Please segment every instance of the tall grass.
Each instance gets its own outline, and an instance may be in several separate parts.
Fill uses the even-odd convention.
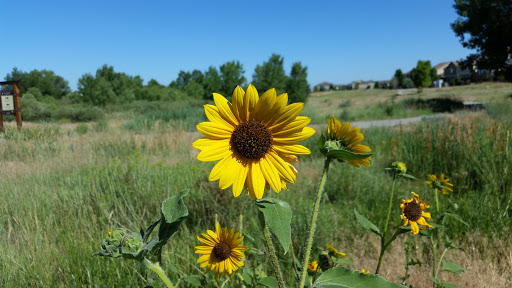
[[[99,247],[108,230],[122,226],[136,232],[158,218],[161,201],[183,189],[190,188],[190,194],[184,200],[191,214],[164,249],[163,260],[167,271],[179,270],[182,275],[200,273],[194,252],[197,235],[213,228],[216,213],[223,226],[237,227],[239,215],[244,215],[244,245],[251,247],[247,254],[247,261],[253,269],[259,266],[262,274],[270,266],[263,253],[255,205],[248,196],[233,197],[230,190],[219,190],[217,182],[208,182],[208,174],[214,164],[198,162],[195,158],[197,151],[189,146],[195,134],[174,129],[171,125],[155,129],[133,131],[122,127],[110,127],[104,121],[82,135],[73,128],[49,124],[27,126],[22,129],[8,128],[0,141],[0,154],[3,167],[10,167],[0,172],[0,276],[0,287],[141,287],[148,285],[146,271],[133,263],[91,256]],[[371,247],[359,251],[361,239],[370,243],[372,239],[357,225],[352,212],[354,208],[381,227],[385,220],[391,177],[383,170],[396,160],[405,162],[411,173],[421,181],[401,180],[396,185],[396,203],[414,191],[432,205],[433,198],[423,181],[426,175],[443,173],[452,179],[455,192],[442,198],[442,204],[446,209],[450,202],[457,204],[457,212],[471,227],[455,221],[446,223],[452,236],[459,245],[474,245],[486,255],[501,256],[478,242],[469,236],[507,240],[511,225],[512,174],[510,170],[512,143],[508,121],[491,119],[484,115],[461,114],[445,120],[434,120],[407,127],[365,129],[365,142],[374,152],[372,166],[358,169],[339,162],[331,169],[321,211],[313,255],[330,243],[354,257],[364,258],[373,252]],[[295,256],[301,259],[299,252],[304,242],[314,190],[320,175],[323,160],[316,148],[317,135],[303,143],[312,150],[311,156],[301,157],[297,182],[279,194],[267,191],[267,195],[289,202],[293,210],[292,230]],[[392,225],[401,225],[398,206],[392,213]],[[289,283],[293,283],[292,271],[283,271]],[[226,286],[239,287],[237,280],[233,278]],[[287,254],[280,258],[289,264],[292,258]],[[193,286],[184,278],[180,286]],[[170,273],[174,283],[178,279],[175,273]],[[212,281],[212,287],[222,284]]]

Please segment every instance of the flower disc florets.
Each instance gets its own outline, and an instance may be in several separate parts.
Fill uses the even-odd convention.
[[[230,249],[229,245],[224,242],[220,242],[216,244],[213,249],[213,252],[215,256],[220,262],[229,258],[231,251],[231,247]]]
[[[236,126],[231,136],[230,141],[231,149],[250,159],[259,159],[266,155],[271,150],[273,141],[272,135],[272,131],[267,128],[264,124],[256,121],[246,121],[248,122],[243,122]]]
[[[417,203],[413,201],[405,205],[404,212],[403,212],[407,219],[411,221],[416,221],[420,218],[422,214],[421,215],[422,210],[420,205]]]

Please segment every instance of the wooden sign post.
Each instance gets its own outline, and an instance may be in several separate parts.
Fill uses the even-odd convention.
[[[2,110],[0,114],[0,132],[2,133],[4,132],[3,121],[3,114],[10,115],[15,114],[18,129],[21,129],[22,125],[20,98],[19,83],[20,85],[21,81],[6,81],[4,82],[0,82],[0,85],[12,85],[13,89],[12,91],[2,91],[0,101],[0,106]]]

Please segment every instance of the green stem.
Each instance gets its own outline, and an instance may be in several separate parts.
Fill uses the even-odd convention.
[[[436,274],[436,240],[435,242],[433,234],[432,232],[430,239],[431,237],[432,251],[432,258],[433,258],[432,262],[433,268],[433,272],[432,276],[435,276]],[[433,288],[436,288],[436,284],[437,283],[433,282]]]
[[[445,254],[449,249],[450,248],[445,248],[442,253],[437,266],[435,274],[434,278],[435,276],[436,280],[442,263],[442,260]]]
[[[331,160],[328,158],[326,158],[324,164],[323,172],[322,176],[316,196],[311,218],[311,221],[309,229],[308,236],[304,252],[304,257],[299,285],[296,287],[301,288],[304,288],[307,273],[307,269],[313,240],[318,212],[322,195],[327,177],[327,172],[328,174],[329,167]]]
[[[165,284],[167,288],[174,288],[174,286],[166,275],[162,268],[159,264],[158,261],[156,264],[151,262],[151,261],[146,258],[144,258],[143,263],[146,267],[158,275],[163,282]]]
[[[435,195],[436,205],[436,210],[439,214],[439,209],[438,194],[438,189],[435,189],[434,191]]]
[[[393,179],[392,183],[390,199],[388,208],[388,212],[384,228],[381,239],[381,251],[379,257],[378,265],[375,274],[379,273],[383,257],[385,250],[385,238],[389,221],[393,201],[394,187],[396,179],[396,175],[393,175]]]
[[[281,288],[285,288],[284,282],[280,268],[278,260],[274,246],[272,241],[270,232],[268,227],[266,223],[264,224],[263,230],[269,253],[274,271],[275,274],[277,279],[278,285]]]
[[[397,177],[393,176],[393,180],[392,185],[390,199],[388,208],[388,212],[386,220],[384,229],[383,236],[385,236],[387,229],[390,216],[392,205],[393,200],[394,188],[396,178]]]

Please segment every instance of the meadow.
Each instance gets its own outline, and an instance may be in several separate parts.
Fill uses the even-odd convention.
[[[260,275],[272,275],[258,226],[258,212],[252,200],[244,195],[234,199],[230,189],[220,190],[217,182],[208,182],[208,176],[214,164],[196,161],[198,151],[190,144],[199,137],[194,125],[206,119],[200,101],[173,103],[136,102],[122,107],[109,107],[105,117],[95,122],[71,123],[65,122],[43,123],[24,122],[19,132],[13,122],[5,123],[6,131],[0,137],[0,273],[0,287],[143,287],[152,283],[152,275],[135,262],[93,256],[110,229],[122,227],[137,231],[160,217],[160,202],[182,190],[191,189],[184,199],[190,215],[162,251],[164,267],[174,284],[181,278],[180,287],[198,287],[200,270],[194,248],[198,243],[196,236],[214,227],[216,217],[225,226],[238,228],[241,216],[244,245],[250,247],[245,262]],[[444,196],[441,206],[455,210],[469,226],[457,221],[446,221],[448,236],[465,251],[454,251],[445,257],[468,271],[460,275],[441,273],[441,278],[460,287],[508,287],[512,285],[512,240],[510,236],[512,224],[512,141],[510,133],[512,121],[512,84],[488,83],[475,85],[438,89],[425,89],[422,95],[408,92],[399,95],[393,90],[344,91],[311,95],[302,114],[311,117],[313,124],[325,125],[325,118],[334,115],[343,122],[406,117],[435,113],[429,108],[413,108],[418,99],[445,98],[488,103],[485,111],[476,112],[460,111],[442,118],[429,120],[406,126],[372,128],[363,130],[365,142],[375,154],[370,167],[355,168],[338,162],[330,171],[313,248],[314,256],[328,243],[344,252],[353,263],[351,269],[375,271],[380,239],[359,227],[353,214],[354,207],[381,228],[385,220],[391,177],[384,169],[396,161],[402,161],[419,181],[401,179],[395,188],[396,202],[410,197],[410,192],[415,191],[429,204],[435,199],[424,182],[427,174],[446,174],[454,185],[454,192]],[[304,143],[313,153],[299,158],[297,183],[278,194],[266,191],[271,196],[290,203],[293,210],[292,227],[294,252],[279,256],[282,262],[290,264],[293,256],[301,260],[300,251],[305,240],[310,211],[323,162],[322,156],[315,146],[322,129]],[[410,267],[408,283],[414,287],[431,287],[429,251],[422,248],[424,239],[409,234],[401,235],[385,255],[380,275],[395,283],[404,273],[405,260],[403,246],[408,239],[414,243],[414,255],[422,264]],[[241,287],[238,277],[216,281],[209,275],[211,287]],[[401,225],[400,208],[392,210],[391,225]],[[292,270],[284,272],[287,283],[293,283]]]

